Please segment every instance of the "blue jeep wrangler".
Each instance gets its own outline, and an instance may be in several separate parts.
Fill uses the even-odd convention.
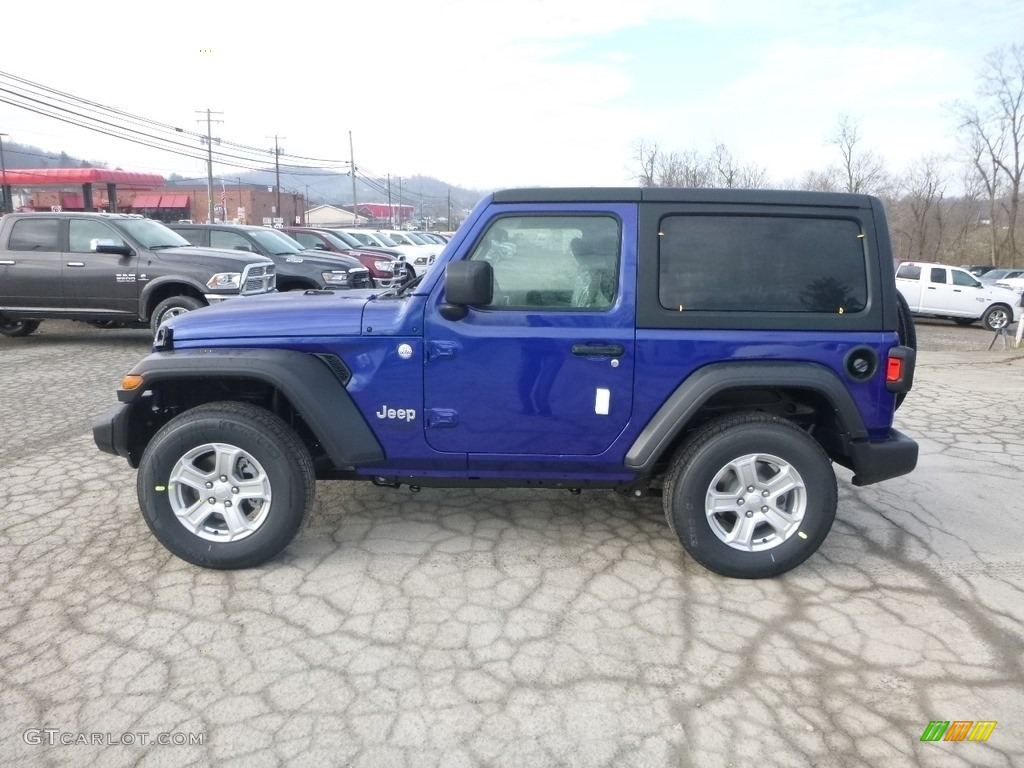
[[[721,575],[744,578],[772,577],[799,565],[819,547],[833,523],[838,499],[832,461],[852,470],[855,486],[908,474],[917,464],[917,444],[893,428],[894,412],[911,385],[915,361],[913,325],[895,287],[886,217],[878,199],[859,195],[771,191],[585,188],[512,190],[493,193],[480,202],[431,270],[401,289],[276,294],[204,309],[167,320],[156,336],[154,350],[125,376],[114,405],[94,425],[95,443],[138,468],[137,496],[149,528],[171,553],[210,569],[254,567],[280,553],[300,530],[311,508],[317,479],[368,480],[383,486],[483,486],[617,490],[629,496],[661,495],[669,525],[692,558]]]

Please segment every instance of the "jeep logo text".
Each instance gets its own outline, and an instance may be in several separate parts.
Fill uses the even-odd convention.
[[[394,420],[410,422],[416,418],[416,411],[413,409],[398,409],[390,408],[385,405],[376,413],[377,418],[383,420]]]

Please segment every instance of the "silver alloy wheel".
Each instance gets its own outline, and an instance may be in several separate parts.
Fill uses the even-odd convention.
[[[171,307],[166,310],[161,317],[161,325],[165,320],[182,315],[190,311],[188,308],[175,306],[176,307]]]
[[[1000,330],[1008,326],[1011,321],[1009,313],[1001,307],[995,307],[986,316],[986,324],[989,329],[995,331]]]
[[[199,537],[210,541],[221,542],[237,541],[254,533],[266,520],[271,508],[272,495],[269,477],[256,459],[238,447],[224,443],[210,443],[193,448],[175,463],[168,480],[168,495],[171,507],[179,522],[189,531]]]
[[[706,497],[705,511],[709,525],[718,538],[732,548],[747,552],[765,551],[778,546],[798,532],[808,505],[806,486],[800,475],[793,466],[777,456],[761,453],[745,455],[732,460],[719,471],[709,486]]]

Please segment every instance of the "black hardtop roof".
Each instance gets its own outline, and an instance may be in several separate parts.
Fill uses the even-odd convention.
[[[569,188],[525,188],[501,190],[493,193],[493,199],[495,203],[589,202],[717,203],[839,207],[870,208],[874,198],[868,195],[832,192],[818,192],[791,190],[679,188],[650,187],[646,188],[624,187],[573,187]]]

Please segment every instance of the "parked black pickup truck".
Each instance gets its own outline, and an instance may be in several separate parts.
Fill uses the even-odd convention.
[[[235,297],[275,291],[275,267],[272,261],[257,254],[197,248],[159,222],[136,215],[61,212],[9,214],[0,219],[0,335],[28,336],[46,319],[76,319],[102,325],[152,326],[154,333],[165,318]]]
[[[196,246],[226,249],[260,254],[274,261],[277,271],[277,286],[279,291],[322,289],[339,290],[374,287],[369,270],[356,258],[341,254],[305,249],[303,245],[278,230],[267,227],[226,224],[194,224],[176,223],[168,226]]]

